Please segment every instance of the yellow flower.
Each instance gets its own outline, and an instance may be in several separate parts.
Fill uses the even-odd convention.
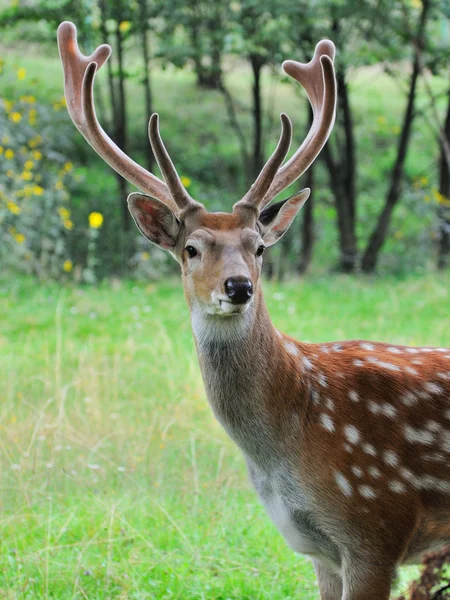
[[[18,69],[17,73],[17,77],[19,80],[23,80],[27,77],[26,76],[27,73],[25,68],[22,67]]]
[[[61,106],[65,107],[67,106],[66,99],[63,95],[60,100],[60,102]]]
[[[14,176],[14,171],[10,169],[9,168],[6,172],[6,176],[10,178],[13,178]]]
[[[192,184],[191,179],[188,177],[182,176],[181,179],[181,181],[184,187],[187,188]]]
[[[376,118],[377,124],[382,125],[386,124],[386,117],[384,116],[380,116]]]
[[[7,149],[5,152],[5,159],[9,160],[14,158],[15,154],[13,150],[11,149]]]
[[[58,112],[59,111],[60,111],[62,107],[60,103],[54,103],[53,106],[54,111]]]
[[[24,165],[24,168],[27,170],[31,170],[33,168],[34,164],[34,162],[30,160],[27,160]]]
[[[66,272],[68,272],[72,271],[73,267],[73,264],[71,260],[66,260],[63,265],[63,270]]]
[[[44,195],[43,194],[45,189],[40,186],[37,185],[33,187],[33,193],[38,196]]]
[[[22,117],[22,115],[18,112],[12,112],[9,116],[10,120],[14,122],[14,123],[18,123],[21,121]]]
[[[73,170],[73,164],[70,162],[66,162],[63,168],[63,169],[65,172],[69,172]]]
[[[64,186],[61,180],[57,180],[55,184],[55,189],[60,190],[64,189]]]
[[[21,212],[21,208],[18,205],[11,201],[8,201],[7,203],[7,207],[11,213],[15,214],[16,215],[20,213]]]
[[[142,252],[141,255],[141,259],[145,261],[149,259],[150,255],[148,252]]]
[[[25,239],[25,238],[24,234],[20,233],[16,233],[14,236],[15,239],[17,243],[21,244],[24,243]]]
[[[59,215],[65,220],[69,219],[71,215],[70,210],[64,207],[59,207],[58,210]]]
[[[426,186],[427,185],[429,180],[428,177],[424,176],[421,176],[419,180],[421,185],[424,186]]]
[[[11,111],[14,105],[15,104],[11,101],[4,99],[3,102],[5,110],[8,114]],[[2,142],[5,143],[7,142]]]
[[[32,151],[34,152],[32,153],[35,160],[37,161],[41,160],[43,156],[41,152],[37,150],[36,151]]]
[[[439,192],[437,188],[433,188],[432,192],[436,202],[444,206],[450,206],[450,200],[445,196]]]
[[[0,146],[0,155],[3,154],[4,150],[3,146]]]
[[[20,101],[26,103],[32,104],[36,102],[36,100],[34,96],[30,95],[20,96]]]
[[[101,227],[103,223],[103,216],[101,213],[97,212],[91,212],[89,216],[89,226],[94,229],[97,229]]]
[[[26,181],[31,181],[33,178],[33,174],[29,171],[23,171],[21,174],[21,179],[25,180]]]
[[[70,220],[68,219],[64,221],[64,225],[65,229],[70,230],[74,229],[73,228],[73,222]]]
[[[119,25],[119,31],[122,33],[126,34],[131,28],[131,22],[127,21],[122,21]]]

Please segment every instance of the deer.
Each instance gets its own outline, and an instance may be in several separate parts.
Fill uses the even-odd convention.
[[[335,46],[329,39],[318,42],[311,62],[284,61],[283,70],[304,87],[313,111],[313,123],[304,141],[284,165],[293,133],[290,119],[281,113],[281,132],[278,144],[248,192],[233,205],[232,213],[210,213],[184,188],[160,135],[158,114],[150,116],[149,140],[164,180],[158,178],[125,155],[104,132],[96,117],[93,93],[95,75],[111,54],[109,45],[101,45],[88,57],[78,49],[75,25],[65,21],[58,28],[58,45],[63,66],[66,101],[71,119],[89,144],[113,168],[141,191],[129,194],[128,207],[140,233],[152,243],[172,254],[179,264],[199,362],[208,401],[217,420],[245,456],[249,478],[269,516],[292,549],[312,559],[322,600],[388,600],[396,570],[402,564],[418,561],[425,553],[450,542],[450,349],[408,346],[359,340],[304,344],[278,331],[271,321],[263,296],[260,278],[264,251],[283,236],[310,194],[309,188],[273,204],[272,200],[302,175],[315,160],[331,133],[336,113]]]

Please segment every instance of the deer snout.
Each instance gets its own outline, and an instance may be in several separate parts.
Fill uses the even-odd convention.
[[[228,297],[232,303],[237,304],[244,304],[249,301],[253,294],[253,287],[252,282],[248,279],[244,277],[230,277],[224,282],[225,291]]]

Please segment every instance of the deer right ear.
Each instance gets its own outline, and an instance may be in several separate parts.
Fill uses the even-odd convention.
[[[166,250],[173,251],[176,246],[181,224],[175,214],[167,205],[160,201],[144,194],[138,193],[133,193],[128,196],[128,207],[135,222],[139,230],[147,239],[161,248]]]

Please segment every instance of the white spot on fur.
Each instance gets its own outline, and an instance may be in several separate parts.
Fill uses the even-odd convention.
[[[352,471],[356,477],[361,478],[363,477],[363,471],[360,467],[353,465],[351,468]]]
[[[326,402],[326,407],[331,411],[333,411],[335,407],[334,403],[331,399],[327,399]]]
[[[298,356],[299,354],[298,348],[291,342],[289,341],[284,341],[285,349],[286,347],[287,352],[293,356]]]
[[[386,464],[392,467],[396,467],[398,465],[399,461],[398,457],[393,451],[389,450],[388,450],[383,453],[383,459],[385,463]]]
[[[364,342],[365,343],[360,344],[360,347],[364,350],[369,351],[373,351],[374,349],[374,348],[373,344]]]
[[[319,374],[317,380],[318,378],[318,382],[321,386],[326,388],[327,386],[327,379],[325,375],[321,374]]]
[[[320,416],[321,423],[322,425],[326,430],[330,432],[334,432],[335,430],[334,422],[333,421],[329,415],[322,413]]]
[[[351,390],[348,394],[349,397],[351,401],[356,402],[358,402],[360,399],[358,393],[355,391]]]
[[[355,444],[359,441],[360,437],[360,435],[357,429],[357,428],[352,425],[346,425],[344,428],[344,434],[347,439],[351,444]]]
[[[332,350],[336,352],[341,352],[343,349],[341,345],[339,344],[335,344],[332,346]]]
[[[352,486],[342,473],[335,471],[335,480],[338,486],[342,492],[346,497],[348,497],[352,496],[353,490]]]
[[[276,329],[275,328],[275,332],[277,336],[281,339],[283,339],[283,337],[280,331]]]
[[[381,412],[381,408],[377,403],[373,401],[369,401],[368,404],[369,410],[374,414],[378,414]]]
[[[411,347],[407,347],[409,348],[406,348],[406,352],[412,354],[416,354],[420,352],[420,350],[416,348]]]
[[[387,351],[394,354],[402,354],[403,352],[402,350],[396,347],[389,347],[388,346]]]
[[[443,394],[444,392],[443,388],[440,386],[436,384],[428,382],[426,382],[425,384],[424,382],[424,387],[429,393],[434,394]]]
[[[416,429],[408,425],[404,425],[404,431],[405,439],[412,443],[417,443],[427,445],[433,444],[434,440],[434,436],[430,431],[424,430]]]
[[[435,432],[439,432],[442,428],[442,426],[437,422],[433,420],[429,420],[426,424],[425,427],[430,431]]]
[[[408,366],[406,368],[405,366],[405,371],[409,373],[410,374],[414,375],[418,375],[419,374],[417,370],[412,367]]]
[[[386,369],[393,371],[399,371],[402,369],[396,365],[382,361],[375,357],[369,357],[368,356],[367,361],[371,363]]]
[[[418,400],[416,395],[412,392],[408,392],[402,396],[401,399],[402,403],[409,407],[412,406],[417,403]]]
[[[310,370],[314,369],[313,368],[313,365],[311,361],[305,356],[304,355],[302,359],[305,369]]]
[[[370,443],[367,443],[363,444],[362,448],[365,453],[371,456],[377,456],[377,452],[375,447],[371,444]]]
[[[436,374],[438,378],[442,379],[446,381],[449,381],[450,379],[450,371],[449,373],[445,373],[441,372]]]
[[[330,350],[328,346],[321,346],[320,349],[323,353],[329,353]]]
[[[388,486],[391,491],[395,493],[404,493],[406,490],[406,486],[401,482],[397,480],[391,480],[393,481],[389,481]]]
[[[354,359],[353,361],[353,365],[356,366],[364,366],[364,365],[363,361],[362,361],[358,359]]]
[[[444,413],[445,418],[449,420],[450,420],[450,410],[446,410]]]
[[[381,407],[384,415],[390,418],[394,418],[395,417],[397,413],[397,409],[392,405],[388,403],[386,403]]]
[[[318,392],[314,389],[313,390],[312,388],[311,393],[312,400],[315,405],[319,404],[320,400],[320,396]]]
[[[369,475],[375,479],[379,479],[381,476],[381,471],[375,466],[370,466],[368,469],[368,473],[371,474]]]
[[[344,444],[344,448],[348,453],[352,453],[353,452],[353,448],[347,443]]]
[[[364,485],[360,485],[359,487],[358,485],[358,490],[361,495],[362,496],[367,499],[375,499],[377,495],[376,494],[374,490],[370,486]]]

